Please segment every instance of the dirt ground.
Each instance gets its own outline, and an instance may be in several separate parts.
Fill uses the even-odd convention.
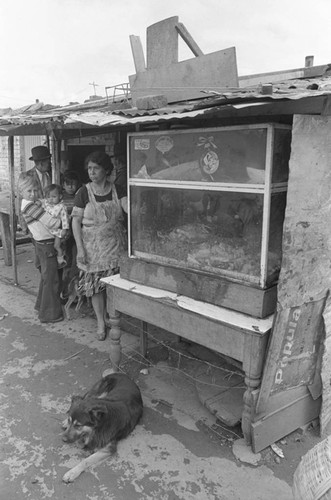
[[[280,458],[269,446],[259,453],[259,465],[264,465],[273,471],[274,475],[279,478],[285,480],[288,484],[292,484],[293,475],[303,455],[304,455],[321,440],[318,421],[316,420],[304,428],[300,428],[285,437],[276,443],[280,447],[284,454],[284,458]],[[213,426],[208,426],[202,420],[199,424],[201,431],[205,434],[208,439],[222,447],[222,451],[228,450],[227,456],[232,456],[232,447],[235,440],[243,437],[240,424],[234,427],[227,426],[222,422],[216,420]],[[170,351],[167,351],[166,347],[157,345],[152,347],[148,353],[148,360],[152,366],[157,366],[162,362],[170,367],[179,366],[171,357],[172,349],[177,350],[179,349],[178,345],[174,339],[164,337],[164,341],[169,343]],[[146,362],[141,362],[139,354],[131,357],[123,366],[126,372],[134,378],[147,366]],[[186,378],[186,382],[194,387],[195,385],[191,378],[196,374],[198,367],[202,362],[200,360],[192,361],[186,361],[185,366],[181,366],[182,373]],[[122,326],[128,328],[133,318],[124,318]],[[183,342],[179,348],[183,350]],[[160,405],[165,404],[160,401]]]
[[[284,458],[279,458],[269,446],[255,457],[257,462],[253,465],[234,453],[234,444],[242,439],[240,426],[228,427],[218,420],[203,407],[197,397],[195,376],[199,367],[206,364],[206,352],[202,356],[192,355],[191,345],[181,341],[177,336],[153,327],[149,328],[150,335],[147,358],[141,356],[139,349],[139,335],[142,327],[139,322],[128,316],[122,316],[121,327],[125,333],[122,338],[123,350],[121,369],[137,381],[142,388],[147,406],[144,416],[143,427],[152,432],[170,435],[200,456],[209,456],[215,454],[228,462],[252,471],[269,471],[276,478],[292,487],[293,474],[302,456],[320,441],[318,423],[314,423],[306,428],[297,430],[277,443],[284,453]],[[66,346],[69,341],[74,341],[77,345],[69,347],[74,356],[65,363],[70,363],[70,385],[75,385],[78,375],[84,373],[83,385],[87,386],[109,367],[107,344],[89,340],[90,332],[94,322],[93,312],[89,304],[84,303],[80,311],[76,313],[72,307],[74,320],[53,325],[51,330],[59,335],[62,340],[57,353],[55,344],[53,357],[65,356]],[[39,277],[33,265],[33,250],[29,244],[18,247],[19,285],[15,291],[13,284],[13,269],[4,265],[0,254],[0,285],[3,294],[0,304],[4,311],[9,311],[9,316],[16,315],[24,322],[33,343],[35,334],[28,325],[36,322],[30,316],[38,285]],[[47,386],[54,396],[60,388],[62,397],[64,379],[60,378],[61,387],[52,379],[46,379]],[[286,500],[291,498],[288,493],[278,494],[275,487],[275,496],[261,496],[263,489],[255,498],[265,500],[276,498]],[[13,326],[5,326],[9,319],[5,317],[0,323],[0,329],[5,337]],[[5,366],[12,361],[5,353],[1,363]],[[42,344],[38,345],[37,354],[42,358],[46,355],[46,351],[40,351]],[[199,435],[189,432],[192,419],[194,423],[194,430],[198,429]],[[22,336],[22,327],[15,326],[18,337]],[[14,347],[19,350],[24,348],[17,339]],[[174,352],[187,353],[189,356],[174,356]],[[226,500],[233,498],[247,500],[242,497],[228,496]],[[186,497],[174,496],[168,500]],[[70,387],[68,393],[72,393],[74,387]],[[147,496],[137,496],[137,498],[150,498]],[[70,496],[55,498],[75,498]],[[12,498],[7,493],[6,498]],[[58,368],[57,373],[62,375]]]

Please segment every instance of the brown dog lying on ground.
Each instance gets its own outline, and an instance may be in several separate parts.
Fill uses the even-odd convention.
[[[72,482],[85,470],[100,463],[116,452],[118,441],[126,437],[136,426],[143,412],[143,404],[139,387],[125,374],[121,373],[114,373],[105,377],[97,383],[83,396],[73,396],[68,418],[64,423],[63,441],[71,443],[77,441],[81,443],[83,447],[95,453],[82,460],[79,464],[68,471],[63,477],[63,481],[67,483]]]

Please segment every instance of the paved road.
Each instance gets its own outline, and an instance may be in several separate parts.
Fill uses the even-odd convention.
[[[64,484],[61,479],[64,473],[84,456],[83,450],[61,441],[60,424],[69,405],[72,394],[80,394],[100,377],[107,365],[107,341],[102,343],[93,339],[94,320],[87,317],[46,327],[39,324],[33,311],[34,295],[0,281],[0,402],[1,406],[0,455],[0,500],[45,499],[133,500],[137,499],[182,500],[288,500],[292,498],[290,485],[274,476],[271,470],[265,466],[252,467],[236,462],[230,446],[210,439],[199,423],[212,424],[213,417],[200,405],[192,387],[164,363],[160,363],[146,375],[137,372],[136,379],[142,391],[145,408],[142,420],[132,435],[120,443],[117,455],[92,471],[83,473],[73,484]],[[125,352],[137,347],[137,338],[131,335],[124,335]]]

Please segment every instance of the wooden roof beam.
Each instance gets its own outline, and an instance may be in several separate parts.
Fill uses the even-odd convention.
[[[175,28],[178,33],[196,57],[204,55],[202,51],[193,38],[182,23],[178,22],[175,26]]]

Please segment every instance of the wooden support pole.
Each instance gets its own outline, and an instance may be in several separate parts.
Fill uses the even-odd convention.
[[[12,239],[11,237],[10,222],[10,218],[9,213],[2,211],[0,213],[0,230],[2,246],[3,252],[4,262],[6,266],[12,266],[12,258],[11,243]]]
[[[58,184],[60,184],[60,177],[61,155],[61,139],[57,137],[53,130],[52,132],[51,141],[52,167],[52,182]]]
[[[8,161],[10,184],[10,217],[11,239],[11,249],[13,269],[13,274],[14,284],[18,285],[17,261],[16,256],[16,220],[15,197],[15,182],[14,159],[14,137],[9,135],[8,140]]]
[[[142,356],[146,357],[147,353],[148,339],[148,323],[144,321],[142,321],[142,330],[140,336],[140,351],[142,355]]]
[[[314,64],[314,56],[312,55],[310,55],[305,57],[305,65],[306,69],[308,67],[312,67]]]
[[[175,26],[175,28],[181,37],[196,57],[204,55],[202,51],[193,38],[187,30],[185,26],[181,23],[178,22]]]
[[[146,69],[146,65],[145,58],[141,41],[139,36],[131,35],[130,36],[130,41],[135,67],[136,73],[147,70]]]

